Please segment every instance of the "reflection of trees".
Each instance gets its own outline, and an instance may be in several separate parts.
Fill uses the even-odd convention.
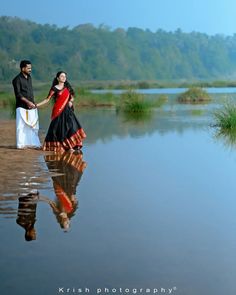
[[[214,95],[214,102],[210,104],[188,105],[176,103],[176,95],[169,95],[169,101],[160,108],[154,109],[150,118],[142,118],[138,120],[127,118],[120,114],[117,114],[115,109],[110,108],[104,109],[97,108],[91,109],[76,109],[77,115],[88,136],[86,140],[87,143],[92,143],[98,141],[98,140],[107,141],[111,139],[115,136],[121,138],[129,136],[134,137],[140,137],[146,134],[151,135],[155,133],[164,134],[171,132],[175,132],[181,134],[186,131],[191,129],[194,130],[198,130],[210,125],[212,119],[210,113],[212,109],[216,107],[215,103],[219,104],[219,98]],[[50,115],[47,110],[38,114],[41,116],[40,120],[42,129],[46,131]]]
[[[182,133],[189,129],[195,129],[193,130],[201,129],[209,124],[209,118],[201,116],[197,116],[192,114],[191,110],[168,110],[168,111],[160,109],[154,110],[152,117],[147,120],[142,120],[138,122],[134,120],[128,120],[122,116],[116,114],[115,110],[111,110],[93,110],[79,113],[80,119],[84,126],[86,131],[89,135],[86,141],[95,142],[101,140],[105,141],[110,139],[114,136],[123,137],[129,136],[134,137],[139,137],[148,134],[155,134],[153,133],[165,134],[174,131],[178,133]]]
[[[147,123],[147,122],[151,121],[153,113],[150,111],[145,112],[145,111],[143,112],[139,112],[141,113],[136,112],[132,113],[121,112],[117,115],[121,116],[122,120],[123,120],[124,124],[132,124],[132,123],[137,125],[138,126],[142,126],[142,125]]]

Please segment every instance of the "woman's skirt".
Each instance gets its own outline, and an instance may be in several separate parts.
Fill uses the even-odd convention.
[[[67,105],[61,114],[57,117],[51,121],[44,143],[43,148],[44,151],[48,151],[61,152],[72,149],[80,149],[83,145],[83,141],[86,137],[86,135],[74,113],[73,109]]]

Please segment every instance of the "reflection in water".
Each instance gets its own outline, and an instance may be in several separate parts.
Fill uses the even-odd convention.
[[[225,145],[230,147],[232,148],[236,148],[236,130],[233,129],[229,130],[224,130],[220,129],[215,132],[214,137],[217,139],[222,140]]]
[[[83,172],[86,167],[86,163],[84,162],[82,153],[80,152],[46,155],[42,163],[43,157],[39,157],[38,152],[32,151],[27,151],[11,153],[8,150],[0,155],[1,165],[2,169],[0,174],[1,178],[0,189],[0,216],[7,218],[12,218],[16,219],[17,224],[25,229],[25,240],[31,241],[36,239],[36,232],[35,228],[36,218],[36,211],[38,202],[43,202],[49,205],[55,215],[58,222],[64,230],[68,230],[70,224],[70,220],[78,207],[78,202],[76,196],[76,188],[81,178]],[[49,173],[52,178],[54,191],[56,196],[56,200],[52,200],[40,193],[41,189],[45,189],[48,184],[48,179]],[[12,162],[8,159],[14,160],[15,170],[11,169]],[[47,168],[44,166],[46,161]]]
[[[123,119],[127,122],[142,123],[144,123],[150,121],[153,117],[153,112],[151,111],[146,111],[142,112],[132,112],[134,113],[123,112],[120,114],[122,118]]]
[[[52,209],[60,226],[66,231],[69,229],[71,216],[74,216],[75,212],[78,207],[78,201],[76,197],[76,188],[81,178],[83,172],[86,167],[86,164],[83,160],[83,156],[81,152],[76,152],[72,153],[68,152],[58,154],[46,155],[44,158],[53,181],[53,186],[57,200],[52,200],[45,196],[42,196],[38,190],[34,189],[27,193],[20,193],[18,196],[18,209],[16,223],[25,229],[25,240],[28,241],[36,240],[36,231],[35,227],[37,206],[38,202],[43,202],[48,204]]]
[[[86,162],[83,161],[83,156],[81,152],[76,152],[72,153],[66,152],[62,154],[45,155],[45,161],[49,170],[52,174],[53,185],[56,196],[56,200],[49,203],[56,217],[59,224],[65,231],[69,229],[71,216],[74,216],[75,212],[78,207],[78,201],[76,197],[76,188],[81,178],[83,172],[86,167]]]
[[[35,240],[36,238],[36,231],[34,227],[34,225],[36,221],[36,213],[37,203],[39,198],[39,194],[38,191],[33,192],[32,190],[32,192],[25,196],[23,196],[19,197],[18,214],[18,216],[16,222],[25,229],[25,240],[28,241]]]

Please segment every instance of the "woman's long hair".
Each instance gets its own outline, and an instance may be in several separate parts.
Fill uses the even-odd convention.
[[[67,73],[64,71],[61,71],[57,72],[56,76],[53,80],[51,87],[51,89],[56,85],[58,84],[58,80],[59,76],[63,73],[67,76]],[[72,96],[76,95],[75,94],[75,93],[69,82],[66,80],[64,84],[66,88],[68,88],[69,91]]]

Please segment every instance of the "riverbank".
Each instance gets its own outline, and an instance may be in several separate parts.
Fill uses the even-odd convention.
[[[0,129],[0,138],[1,146],[0,144],[1,149],[4,148],[16,148],[16,144],[15,133],[16,135],[15,126],[15,120],[1,120]]]
[[[188,82],[184,81],[173,82],[163,81],[72,81],[71,83],[75,91],[75,103],[80,107],[112,107],[116,106],[120,99],[121,92],[130,90],[150,92],[153,89],[159,89],[160,95],[166,89],[173,90],[177,89],[179,94],[183,88],[183,93],[186,89],[195,87],[204,88],[217,89],[230,87],[231,88],[235,88],[236,93],[236,82],[229,80],[218,80],[216,81],[192,81]],[[0,107],[6,107],[14,104],[15,100],[12,85],[8,83],[2,83],[0,86]],[[50,86],[48,83],[34,81],[34,93],[36,102],[43,100],[47,96]],[[150,97],[150,94],[146,93]]]
[[[6,187],[9,193],[17,192],[18,193],[22,188],[18,186],[25,178],[25,181],[35,176],[40,169],[38,163],[38,159],[40,155],[45,154],[45,152],[38,150],[29,149],[25,150],[16,149],[15,126],[15,120],[1,120],[0,129],[0,157],[1,167],[0,176],[1,180],[0,185],[0,195],[3,195],[6,191]],[[37,182],[42,183],[45,181],[44,177],[42,173],[39,174],[41,175],[37,178]]]
[[[93,80],[91,81],[70,81],[71,84],[78,93],[84,90],[91,90],[108,89],[112,90],[117,89],[136,89],[167,88],[182,88],[201,87],[206,88],[217,87],[215,88],[224,87],[236,87],[236,80],[175,80],[171,81],[159,80],[119,80],[97,81]],[[34,80],[34,88],[35,92],[44,92],[46,96],[51,84],[47,82],[37,81]],[[13,92],[12,88],[12,84],[7,82],[2,81],[0,87],[0,96],[2,92]]]

